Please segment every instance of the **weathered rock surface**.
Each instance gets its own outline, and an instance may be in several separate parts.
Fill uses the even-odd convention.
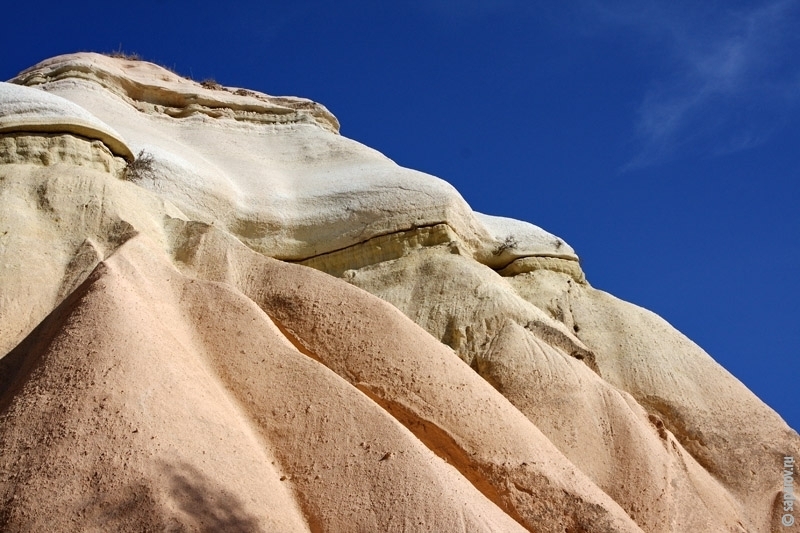
[[[338,135],[338,122],[322,105],[192,81],[150,63],[82,53],[48,59],[0,86],[0,531],[654,531],[771,531],[780,527],[781,466],[784,455],[800,456],[800,438],[771,410],[699,348],[656,315],[590,287],[571,246],[531,223],[474,213],[453,187],[434,177],[398,166],[377,152]]]

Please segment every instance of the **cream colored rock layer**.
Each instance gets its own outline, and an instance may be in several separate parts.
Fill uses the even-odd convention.
[[[152,154],[158,180],[139,183],[166,198],[194,219],[224,227],[253,249],[280,259],[302,260],[340,250],[374,238],[413,228],[447,223],[469,254],[492,267],[505,265],[515,258],[544,253],[578,259],[564,242],[531,224],[475,215],[453,186],[435,177],[398,166],[381,154],[335,133],[339,124],[322,106],[297,98],[277,98],[258,93],[220,87],[210,89],[153,64],[84,53],[55,57],[30,68],[11,81],[65,98],[87,110],[120,133],[134,154],[144,150]],[[241,112],[281,118],[293,113],[306,118],[286,120],[248,119]],[[505,244],[508,223],[514,224],[519,238],[512,248]]]
[[[23,164],[47,166],[63,164],[88,167],[115,175],[120,175],[124,170],[126,163],[122,158],[114,156],[105,143],[98,140],[92,141],[69,134],[23,133],[16,132],[7,134],[0,134],[0,164]]]
[[[451,352],[384,302],[317,271],[270,260],[244,247],[238,240],[207,225],[169,217],[150,207],[141,214],[163,222],[162,232],[130,232],[120,237],[117,248],[22,342],[0,360],[3,415],[0,490],[10,504],[2,517],[4,529],[137,530],[144,525],[161,528],[179,525],[273,529],[388,530],[401,526],[408,530],[514,531],[521,524],[532,530],[559,531],[564,523],[580,531],[639,531],[620,508],[562,456],[529,421]],[[112,176],[94,174],[98,186],[120,184],[104,191],[107,214],[119,216],[127,185]],[[51,249],[62,238],[56,231],[38,245]],[[77,237],[96,231],[96,225],[72,228]],[[17,280],[0,278],[5,283],[32,280],[19,271]],[[173,254],[181,272],[170,263],[165,250]],[[43,224],[60,228],[56,216]],[[57,277],[43,276],[44,285]]]
[[[441,180],[396,166],[381,154],[341,137],[325,108],[302,101],[201,86],[148,63],[77,54],[43,62],[14,80],[38,87],[6,91],[0,109],[34,125],[39,102],[57,129],[9,128],[0,141],[0,530],[63,531],[218,530],[277,531],[771,531],[779,528],[780,467],[783,455],[800,456],[800,436],[698,347],[657,316],[590,287],[569,245],[532,224],[474,213],[453,188]],[[65,127],[81,116],[95,120],[132,153],[144,149],[154,155],[154,173],[134,183],[122,180],[125,158],[104,140]],[[331,275],[268,257],[304,262]]]
[[[133,159],[133,154],[116,131],[83,108],[55,95],[12,84],[0,82],[0,133],[15,132],[60,133],[69,133],[103,142],[114,154],[129,160]]]
[[[334,133],[338,132],[339,122],[323,105],[302,98],[290,97],[276,97],[244,89],[230,89],[211,81],[201,83],[185,78],[157,65],[143,61],[118,58],[92,53],[82,53],[55,57],[42,62],[18,75],[14,81],[22,85],[35,86],[63,80],[86,80],[98,85],[143,112],[161,114],[176,118],[184,118],[196,114],[205,115],[215,118],[223,117],[250,122],[268,124],[313,123]]]
[[[799,437],[771,410],[699,348],[654,314],[575,281],[570,274],[541,269],[508,278],[443,248],[416,251],[399,259],[349,272],[345,279],[393,304],[438,339],[452,347],[458,355],[524,413],[570,460],[619,503],[645,531],[768,531],[777,526],[780,486],[773,474],[784,456],[798,453]]]

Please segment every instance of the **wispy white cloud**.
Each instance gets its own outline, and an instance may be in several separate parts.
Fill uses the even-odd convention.
[[[665,64],[662,75],[652,81],[638,108],[634,130],[638,153],[625,165],[626,170],[657,164],[691,152],[712,155],[729,153],[757,146],[769,138],[788,109],[800,102],[800,58],[797,53],[798,38],[796,27],[800,13],[800,2],[793,0],[773,0],[738,10],[721,5],[712,9],[701,3],[622,2],[613,6],[592,4],[592,12],[608,26],[639,32],[651,46],[659,47]]]

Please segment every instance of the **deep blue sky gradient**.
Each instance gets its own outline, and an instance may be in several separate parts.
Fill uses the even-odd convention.
[[[138,1],[134,5],[90,0],[77,3],[16,2],[4,7],[0,47],[0,79],[7,79],[46,57],[77,51],[131,51],[183,74],[273,94],[305,96],[325,104],[342,122],[342,134],[378,149],[402,165],[433,174],[453,183],[475,210],[530,221],[562,237],[578,251],[591,285],[657,312],[702,347],[774,409],[795,429],[800,429],[798,398],[800,325],[800,51],[800,1],[720,2],[579,0],[569,3],[497,0],[227,2]]]

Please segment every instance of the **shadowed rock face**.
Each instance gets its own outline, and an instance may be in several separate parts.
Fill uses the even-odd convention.
[[[47,59],[0,87],[0,531],[394,531],[770,531],[779,528],[783,456],[800,456],[800,438],[782,420],[704,352],[658,316],[590,287],[570,245],[530,223],[474,213],[453,187],[438,178],[400,167],[373,150],[338,135],[338,122],[321,104],[190,81],[150,63],[85,53]]]

